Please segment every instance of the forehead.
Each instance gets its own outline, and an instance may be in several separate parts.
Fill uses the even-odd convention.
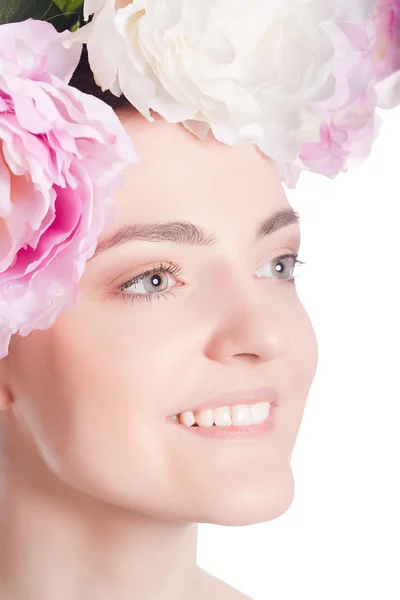
[[[221,217],[250,214],[257,218],[289,205],[276,168],[273,163],[254,146],[249,144],[231,148],[217,141],[210,132],[203,141],[192,134],[181,124],[170,124],[154,113],[155,122],[151,123],[138,113],[122,117],[122,122],[132,141],[140,160],[140,164],[127,166],[123,174],[124,185],[117,193],[118,221],[129,222],[137,218],[143,220],[200,219],[210,213]]]

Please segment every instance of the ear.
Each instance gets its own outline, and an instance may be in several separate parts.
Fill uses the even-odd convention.
[[[9,388],[9,376],[8,357],[4,357],[6,358],[0,359],[0,411],[5,410],[10,407],[13,403],[13,398],[11,392]]]

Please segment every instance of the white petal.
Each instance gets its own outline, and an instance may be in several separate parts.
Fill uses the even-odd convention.
[[[398,71],[381,81],[376,84],[375,88],[378,98],[377,104],[379,108],[386,109],[392,109],[400,104],[400,71]]]
[[[102,9],[106,3],[107,0],[85,0],[84,5],[84,20],[87,21],[90,15]]]
[[[93,23],[93,28],[91,37],[88,41],[87,46],[89,61],[96,82],[103,90],[110,89],[116,79],[119,65],[125,60],[127,53],[127,49],[125,41],[119,34],[115,26],[115,11],[113,6],[113,2],[108,2],[104,9],[98,14],[98,18]]]
[[[110,88],[110,92],[116,96],[119,97],[121,96],[123,92],[122,91],[120,87],[118,79],[116,79]]]
[[[375,9],[378,4],[378,0],[320,0],[313,0],[311,10],[316,16],[318,20],[328,20],[332,19],[338,22],[344,22],[356,24],[364,24],[367,18],[372,16]]]
[[[205,139],[208,134],[210,130],[210,126],[209,123],[199,121],[191,120],[187,120],[182,123],[186,129],[196,136],[201,139]]]
[[[146,118],[150,121],[155,120],[150,116],[149,105],[152,100],[153,100],[155,91],[155,83],[137,71],[137,69],[127,60],[119,67],[118,77],[119,85],[125,96],[138,111]]]
[[[176,100],[173,96],[169,94],[160,86],[158,81],[156,81],[156,85],[158,92],[153,99],[150,105],[151,108],[162,116],[166,121],[173,123],[180,123],[194,118],[197,112],[197,108],[190,105],[186,105]]]
[[[94,21],[93,21],[81,27],[77,30],[73,32],[66,31],[64,34],[63,44],[66,48],[70,48],[73,44],[78,43],[85,43],[89,40],[93,33]]]

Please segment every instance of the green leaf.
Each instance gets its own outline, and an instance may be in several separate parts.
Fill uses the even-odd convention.
[[[53,0],[7,0],[3,1],[0,5],[0,24],[4,23],[19,22],[31,18],[39,20],[47,21],[53,24],[58,31],[63,31],[68,29],[78,21],[79,13],[77,9],[75,14],[65,15]],[[69,4],[71,7],[75,6],[78,10],[78,5],[83,3],[76,0],[63,0],[65,5]]]
[[[63,13],[67,13],[78,12],[78,14],[80,10],[83,5],[83,0],[53,0],[54,2],[60,9]]]

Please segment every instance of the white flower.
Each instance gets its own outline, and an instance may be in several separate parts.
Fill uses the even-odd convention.
[[[85,15],[96,14],[93,21],[70,36],[70,41],[87,41],[90,64],[97,84],[119,96],[122,92],[146,119],[152,120],[150,108],[170,122],[182,122],[186,128],[203,139],[211,128],[216,139],[230,146],[252,142],[272,159],[288,163],[296,158],[303,143],[320,140],[321,117],[311,104],[328,99],[335,93],[335,79],[331,72],[334,51],[331,21],[357,23],[363,21],[372,13],[377,0],[237,0],[133,0],[123,8],[115,9],[115,0],[85,0]]]

